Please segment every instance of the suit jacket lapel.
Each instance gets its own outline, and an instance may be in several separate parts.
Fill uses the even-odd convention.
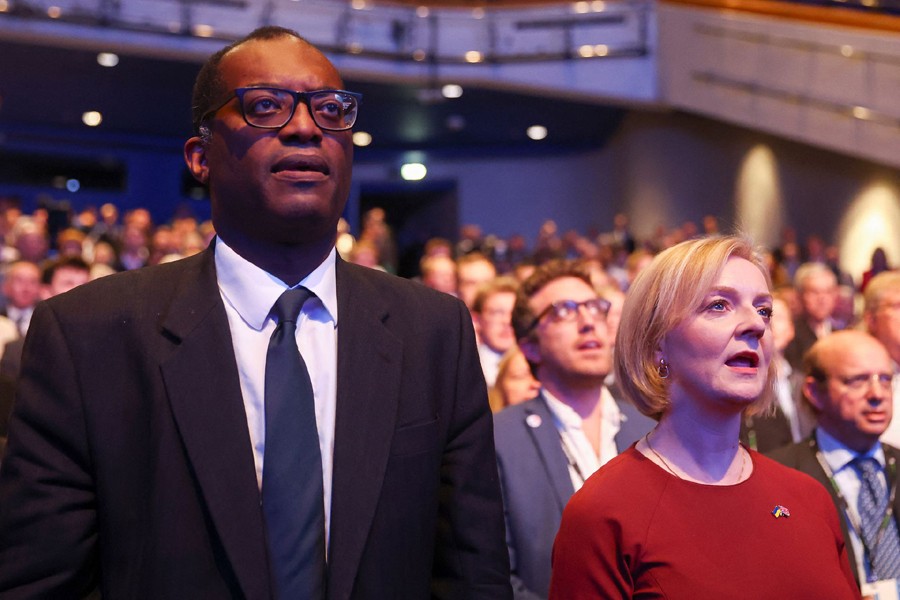
[[[569,472],[569,467],[567,459],[562,449],[559,433],[554,423],[554,418],[542,394],[528,410],[523,425],[529,433],[540,457],[546,475],[554,490],[559,507],[561,511],[574,493],[574,489]]]
[[[187,264],[171,305],[162,319],[162,333],[171,344],[171,352],[161,361],[161,370],[176,423],[218,536],[246,598],[269,598],[267,555],[254,462],[227,317],[216,284],[213,245],[199,257]]]
[[[806,439],[798,446],[797,463],[795,468],[810,475],[825,486],[835,505],[839,519],[851,570],[859,583],[859,575],[857,567],[857,561],[849,533],[847,517],[828,475],[824,470],[816,457],[817,447],[815,440],[815,431],[810,438]]]
[[[396,422],[404,344],[383,324],[390,313],[376,289],[339,258],[336,267],[336,278],[338,305],[338,331],[337,400],[333,462],[332,505],[329,550],[329,598],[349,598],[381,490]]]

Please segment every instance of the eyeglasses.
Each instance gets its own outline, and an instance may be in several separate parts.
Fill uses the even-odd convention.
[[[872,382],[883,391],[891,391],[893,376],[887,373],[866,373],[847,377],[835,377],[851,390],[858,392],[865,390],[869,383]]]
[[[592,318],[601,318],[605,319],[608,314],[611,305],[609,301],[601,298],[594,298],[581,302],[577,302],[573,300],[561,300],[552,303],[539,314],[536,317],[528,328],[528,332],[532,331],[546,315],[550,315],[552,320],[556,322],[574,321],[579,313],[579,309],[583,307]]]
[[[278,88],[266,87],[246,87],[234,89],[234,94],[217,107],[206,112],[201,119],[201,122],[222,108],[235,97],[238,97],[241,113],[246,123],[253,127],[268,129],[281,129],[293,118],[298,102],[305,104],[314,122],[320,129],[330,131],[343,131],[351,129],[356,121],[362,94],[340,90],[320,90],[308,92],[301,92]]]

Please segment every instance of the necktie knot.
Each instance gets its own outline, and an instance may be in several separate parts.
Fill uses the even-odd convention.
[[[313,295],[309,290],[303,287],[299,287],[286,290],[273,305],[271,312],[278,320],[278,324],[289,323],[296,323],[303,305],[309,297]]]
[[[854,459],[853,463],[855,467],[861,475],[864,480],[871,480],[872,478],[876,478],[881,469],[880,465],[876,459],[871,457],[860,456]]]

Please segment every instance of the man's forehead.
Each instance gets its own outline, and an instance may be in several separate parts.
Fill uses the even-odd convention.
[[[891,372],[891,362],[886,350],[874,341],[864,340],[853,340],[848,343],[836,344],[824,356],[825,370],[832,374],[853,374],[863,372]]]
[[[561,300],[573,300],[580,301],[592,298],[599,297],[595,289],[586,282],[578,277],[570,276],[564,276],[550,281],[531,296],[530,302],[534,305],[535,303],[546,305]]]
[[[224,55],[219,66],[220,75],[228,86],[261,85],[267,84],[290,85],[294,87],[309,87],[310,89],[326,87],[342,87],[342,81],[338,71],[326,56],[308,42],[289,36],[282,36],[277,38],[250,40],[234,48]]]

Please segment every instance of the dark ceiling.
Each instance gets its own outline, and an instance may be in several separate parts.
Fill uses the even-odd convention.
[[[123,55],[115,68],[100,67],[95,52],[58,47],[34,46],[0,41],[0,128],[63,130],[77,134],[88,129],[81,121],[82,112],[96,110],[103,114],[103,122],[94,133],[183,139],[190,131],[190,92],[199,64]],[[459,153],[484,152],[559,151],[602,146],[616,128],[624,113],[620,108],[484,89],[466,88],[461,98],[448,100],[424,86],[381,83],[347,80],[347,88],[365,94],[357,129],[371,133],[374,141],[369,148],[358,150],[358,158],[368,153],[426,150]],[[539,143],[526,138],[525,129],[535,123],[547,126],[550,135]]]

